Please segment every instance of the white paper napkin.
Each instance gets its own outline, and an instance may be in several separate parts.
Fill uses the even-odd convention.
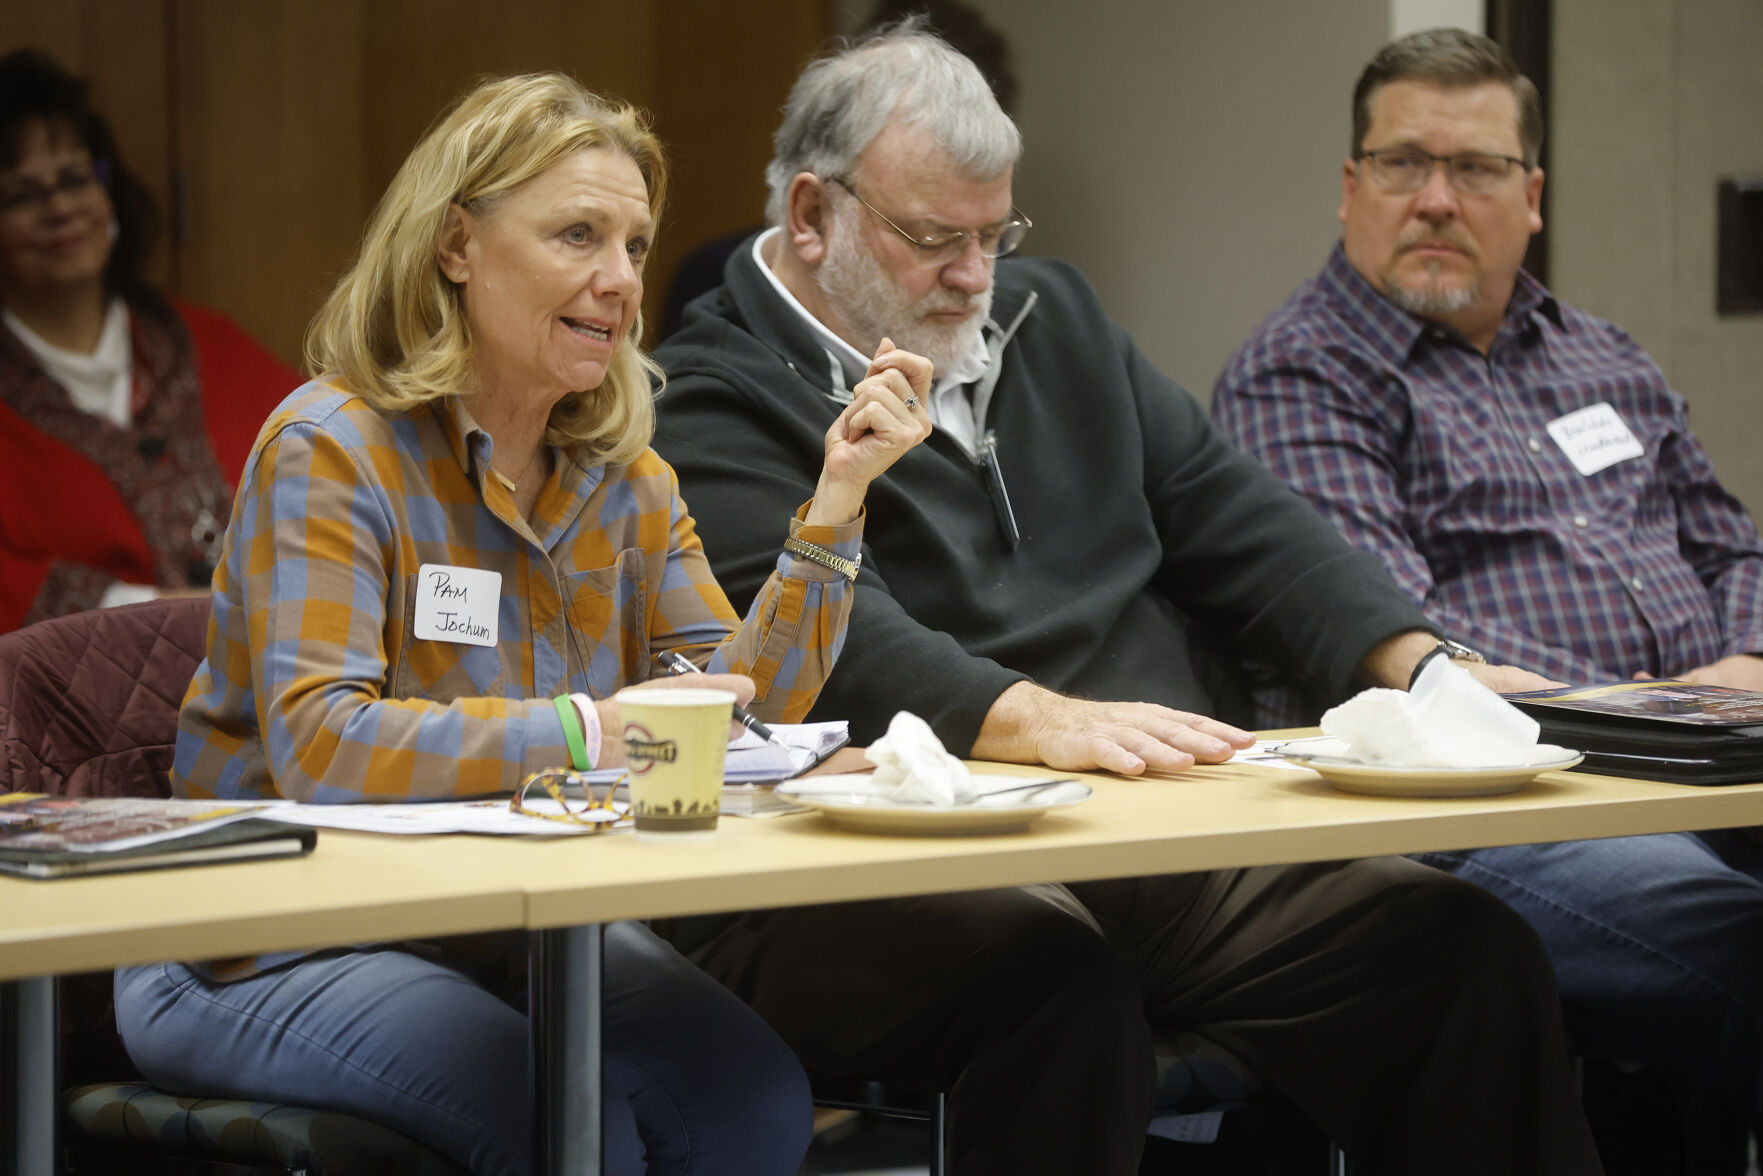
[[[1366,762],[1408,767],[1494,767],[1528,763],[1537,744],[1540,725],[1442,655],[1429,660],[1409,692],[1380,688],[1369,689],[1323,714],[1322,731],[1347,743],[1353,756]]]
[[[974,801],[977,794],[966,765],[946,751],[926,722],[909,712],[900,711],[891,720],[887,733],[866,749],[865,756],[878,767],[873,777],[876,788],[895,800],[949,805]]]

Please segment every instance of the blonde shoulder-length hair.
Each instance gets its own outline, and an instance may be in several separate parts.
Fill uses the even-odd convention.
[[[667,185],[667,166],[661,147],[642,114],[628,104],[598,96],[564,74],[546,73],[485,80],[444,111],[400,168],[367,224],[358,257],[327,298],[307,333],[305,353],[310,374],[335,377],[378,409],[399,410],[475,389],[471,334],[457,286],[441,271],[436,250],[448,209],[454,204],[485,214],[503,194],[583,148],[606,148],[631,157],[644,177],[651,216],[659,223]],[[572,393],[557,403],[549,418],[546,443],[579,446],[582,456],[599,463],[628,464],[649,444],[654,428],[653,396],[663,380],[661,369],[640,349],[641,314],[615,352],[601,387]]]

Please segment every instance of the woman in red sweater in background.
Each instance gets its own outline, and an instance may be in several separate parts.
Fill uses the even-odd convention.
[[[38,51],[20,50],[0,58],[0,632],[51,616],[179,592],[206,591],[244,461],[263,419],[301,379],[223,315],[168,299],[141,276],[157,220],[147,190],[122,166],[109,127],[90,105],[87,86]]]

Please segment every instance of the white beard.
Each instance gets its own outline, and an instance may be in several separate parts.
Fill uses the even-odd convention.
[[[904,294],[883,267],[863,246],[853,217],[834,217],[825,256],[815,272],[815,282],[854,337],[852,344],[869,355],[884,336],[891,338],[897,347],[927,357],[938,375],[951,369],[956,361],[977,349],[992,302],[992,286],[976,296],[942,286],[915,300]],[[955,325],[932,325],[923,316],[933,312],[971,308],[976,312]]]

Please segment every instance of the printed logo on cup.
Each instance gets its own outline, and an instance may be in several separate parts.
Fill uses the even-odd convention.
[[[624,738],[629,774],[636,776],[645,776],[654,770],[657,764],[671,764],[677,761],[678,753],[677,741],[669,739],[657,739],[652,732],[638,723],[628,722],[624,729]]]
[[[630,689],[614,695],[622,711],[619,725],[628,766],[629,792],[637,836],[672,840],[683,834],[713,834],[718,819],[734,695],[730,692],[694,688]]]

